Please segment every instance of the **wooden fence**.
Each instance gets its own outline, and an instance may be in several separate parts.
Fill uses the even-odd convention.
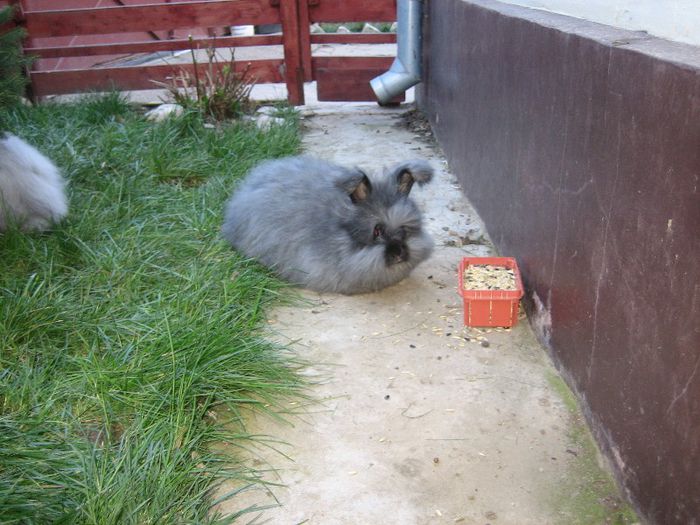
[[[250,46],[283,46],[283,57],[236,62],[237,70],[247,68],[258,83],[286,83],[289,103],[304,104],[303,82],[317,79],[319,100],[368,100],[369,79],[387,69],[392,61],[392,57],[352,56],[312,56],[312,44],[364,44],[397,42],[394,33],[310,34],[310,24],[373,21],[393,21],[396,17],[396,0],[188,0],[142,0],[137,3],[131,0],[13,0],[19,6],[16,22],[29,32],[24,52],[39,58],[30,74],[32,91],[34,97],[109,89],[134,90],[158,88],[154,81],[165,81],[184,69],[192,73],[194,64],[120,65],[110,65],[108,59],[196,48],[238,48]],[[246,36],[229,36],[221,29],[233,26],[281,24],[282,34]],[[191,42],[186,35],[193,35]]]

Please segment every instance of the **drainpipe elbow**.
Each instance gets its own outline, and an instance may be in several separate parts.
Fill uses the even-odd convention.
[[[386,104],[393,98],[421,81],[421,30],[422,0],[398,0],[397,13],[398,28],[397,33],[397,56],[389,70],[381,75],[371,80],[370,84],[380,104]]]
[[[381,75],[371,80],[370,84],[378,100],[382,104],[387,103],[393,98],[421,81],[419,74],[407,70],[398,58],[396,59],[390,69]]]

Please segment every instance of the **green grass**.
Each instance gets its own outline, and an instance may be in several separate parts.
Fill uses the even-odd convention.
[[[71,104],[22,108],[0,114],[0,128],[16,133],[37,146],[60,166],[69,181],[70,215],[49,233],[28,235],[12,230],[0,236],[0,523],[130,524],[161,523],[215,523],[221,518],[211,511],[212,496],[218,484],[227,479],[255,480],[238,457],[224,457],[212,445],[223,439],[245,446],[248,439],[241,415],[242,407],[271,411],[292,397],[304,396],[304,386],[296,372],[299,364],[289,352],[266,341],[260,334],[266,308],[288,295],[283,285],[259,266],[241,258],[218,238],[223,206],[237,179],[261,159],[293,154],[299,149],[298,123],[293,112],[286,112],[286,124],[262,133],[251,124],[226,123],[211,130],[195,112],[154,125],[115,94]]]

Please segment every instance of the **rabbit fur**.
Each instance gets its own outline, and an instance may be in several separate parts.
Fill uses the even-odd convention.
[[[48,229],[51,225],[66,216],[68,209],[67,200],[64,189],[65,184],[57,167],[46,157],[35,148],[18,137],[10,134],[0,135],[0,232],[8,229],[8,223],[16,224],[24,231],[42,231]]]
[[[432,179],[433,169],[426,161],[418,160],[402,163],[379,175],[369,176],[358,168],[348,168],[310,157],[300,156],[264,162],[252,170],[235,191],[226,207],[222,234],[237,250],[269,267],[285,280],[321,292],[352,294],[376,291],[401,281],[420,263],[430,256],[433,246],[432,238],[422,229],[422,213],[409,195],[414,183],[425,184]]]

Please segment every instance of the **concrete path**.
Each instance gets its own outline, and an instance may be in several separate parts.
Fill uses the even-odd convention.
[[[250,458],[254,465],[274,468],[266,480],[283,485],[250,491],[226,503],[221,510],[233,512],[249,505],[274,507],[246,516],[255,523],[340,525],[423,524],[503,524],[606,523],[619,501],[607,474],[597,466],[595,452],[567,391],[524,319],[512,330],[475,331],[463,328],[461,298],[456,294],[458,264],[461,256],[494,254],[479,219],[457,185],[439,151],[404,125],[405,109],[382,109],[375,105],[348,107],[330,105],[306,115],[305,153],[371,170],[410,158],[427,158],[437,170],[436,181],[413,192],[437,247],[433,257],[419,267],[409,279],[380,293],[349,296],[304,292],[309,305],[279,308],[269,320],[272,337],[292,346],[301,357],[315,364],[306,372],[316,383],[313,394],[320,400],[289,419],[289,425],[262,418],[250,419],[250,432],[271,435],[288,443],[279,447],[287,457],[262,447]]]

